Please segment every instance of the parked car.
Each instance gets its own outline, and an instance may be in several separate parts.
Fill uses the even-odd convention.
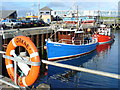
[[[31,20],[28,22],[31,22],[31,26],[33,27],[44,26],[50,25],[41,20]]]
[[[39,26],[45,26],[46,24],[44,21],[40,20],[39,21]]]
[[[32,20],[31,23],[33,23],[32,26],[35,27],[39,26],[39,24],[38,20]]]
[[[32,22],[29,20],[26,21],[26,22],[28,25],[28,27],[32,27],[33,26],[33,22]]]
[[[21,22],[15,19],[8,19],[0,21],[2,22],[2,24],[6,25],[8,27],[13,27],[11,28],[15,27],[19,27],[23,24]]]
[[[21,28],[22,27],[31,27],[31,21],[21,20],[22,24]]]
[[[40,27],[41,26],[47,26],[50,25],[46,23],[42,20],[37,20],[37,21]]]
[[[21,27],[26,27],[26,22],[22,20],[21,23],[22,24]]]
[[[44,22],[43,20],[40,20],[41,24],[41,26],[49,26],[49,24]]]

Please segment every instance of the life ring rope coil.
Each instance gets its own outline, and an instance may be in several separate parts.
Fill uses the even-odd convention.
[[[10,56],[11,58],[11,59],[7,58],[6,57],[5,62],[8,74],[13,81],[14,81],[14,67],[12,59],[14,57],[15,58],[17,58],[17,54],[16,56],[15,51],[16,47],[20,46],[25,48],[29,55],[30,59],[30,60],[27,62],[32,63],[30,69],[28,73],[28,75],[27,75],[23,77],[22,77],[18,75],[17,76],[17,81],[16,81],[18,85],[23,87],[30,86],[34,83],[39,75],[40,71],[40,58],[36,47],[32,41],[31,42],[30,38],[23,36],[18,36],[14,38],[9,42],[9,43],[6,50],[6,56]]]

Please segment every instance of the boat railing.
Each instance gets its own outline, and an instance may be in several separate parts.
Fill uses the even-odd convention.
[[[97,42],[97,39],[95,38],[91,40],[78,40],[66,39],[62,39],[57,42],[61,43],[69,44],[78,45],[85,45],[92,44]]]
[[[111,33],[111,29],[109,28],[99,28],[98,31],[99,34],[104,35],[110,36]]]

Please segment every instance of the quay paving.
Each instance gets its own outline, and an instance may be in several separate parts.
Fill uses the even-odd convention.
[[[0,90],[7,88],[14,88],[12,86],[5,84],[1,82],[0,83]],[[0,74],[0,79],[4,80],[13,84],[13,82],[11,82],[11,79],[6,77],[4,77],[1,75]]]
[[[44,27],[39,27],[25,28],[21,28],[11,29],[7,29],[2,31],[1,29],[0,32],[1,34],[3,31],[5,38],[13,38],[16,34],[28,36],[26,35],[33,35],[40,34],[53,33],[53,30],[48,27],[50,26],[46,26]]]
[[[30,88],[29,89],[25,88],[18,88],[16,89],[13,87],[4,83],[0,82],[0,90],[4,89],[2,90],[7,89],[13,90],[13,88],[16,90],[29,90]],[[39,84],[36,88],[36,90],[40,90],[38,89],[43,90],[45,89],[46,90],[50,90],[50,85],[43,83],[41,84]],[[2,76],[3,75],[0,75],[0,79],[1,79],[14,85],[15,85],[14,83],[10,78]],[[35,86],[32,86],[32,90],[34,87]],[[17,86],[18,85],[16,85],[16,86]]]

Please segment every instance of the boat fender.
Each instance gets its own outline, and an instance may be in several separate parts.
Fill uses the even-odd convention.
[[[87,32],[90,32],[92,30],[89,28],[88,27]]]
[[[93,40],[95,38],[97,38],[97,34],[94,34],[93,36]]]
[[[47,48],[47,46],[44,46],[45,51]]]
[[[17,56],[15,53],[15,51],[16,47],[20,46],[25,48],[28,53],[30,57],[30,59],[28,59],[32,62],[35,62],[40,63],[40,58],[36,47],[32,41],[31,41],[29,37],[22,36],[18,36],[14,38],[13,38],[9,43],[6,50],[6,55],[8,56],[12,56],[10,57],[14,56],[15,58],[15,54]],[[16,77],[17,75],[17,79],[16,81],[19,86],[24,87],[31,86],[37,79],[39,75],[40,71],[40,65],[32,65],[30,66],[29,64],[30,69],[27,75],[24,75],[24,77],[17,74]],[[14,66],[13,61],[9,59],[5,59],[6,68],[8,73],[8,74],[12,80],[13,82],[14,80]]]
[[[72,43],[74,44],[75,37],[72,37]]]

